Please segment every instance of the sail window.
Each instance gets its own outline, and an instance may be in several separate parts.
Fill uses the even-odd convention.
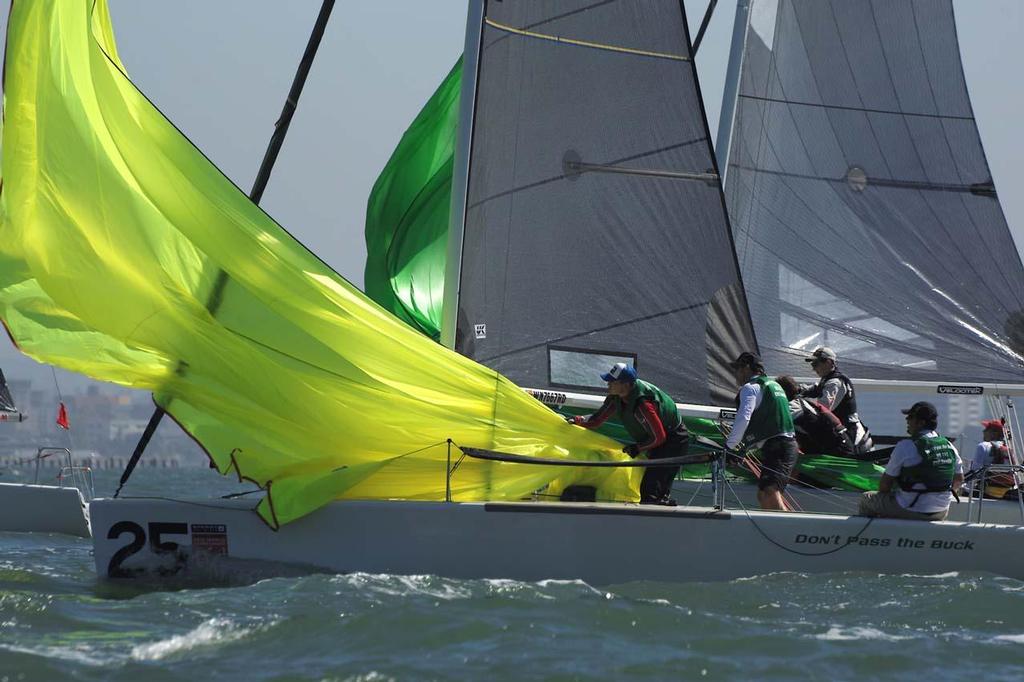
[[[830,325],[823,325],[807,319],[784,313],[780,315],[780,327],[783,344],[790,350],[799,351],[801,355],[809,354],[816,346],[827,345],[835,350],[843,362],[854,362],[922,370],[935,370],[938,364],[932,359],[914,353],[878,345],[866,334],[862,337],[853,330],[848,333],[841,331]],[[915,344],[927,345],[927,341],[915,337]]]
[[[769,51],[773,48],[778,8],[778,0],[766,0],[762,2],[756,2],[751,11],[750,23],[751,27],[760,38]]]
[[[636,368],[637,358],[635,353],[610,351],[599,351],[568,347],[548,346],[549,380],[551,385],[563,388],[575,388],[586,389],[603,388],[607,385],[600,377],[615,364],[621,362]]]

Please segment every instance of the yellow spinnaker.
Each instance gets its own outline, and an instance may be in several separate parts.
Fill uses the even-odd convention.
[[[446,442],[535,456],[598,459],[621,457],[614,441],[569,425],[500,375],[430,341],[378,307],[286,233],[239,190],[166,120],[130,82],[117,56],[104,0],[34,0],[13,3],[6,50],[0,241],[0,312],[12,338],[31,357],[103,380],[152,391],[158,403],[200,442],[222,473],[233,472],[268,489],[257,511],[273,528],[302,516],[337,498],[348,498],[444,499]],[[566,469],[466,460],[451,479],[456,500],[515,499],[544,486]],[[599,495],[607,499],[635,499],[640,470],[574,470],[557,484],[586,480],[599,485]],[[228,275],[219,306],[209,307],[219,272]]]

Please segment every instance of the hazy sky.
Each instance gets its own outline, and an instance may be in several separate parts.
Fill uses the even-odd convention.
[[[362,233],[367,193],[406,127],[463,50],[466,4],[463,0],[338,0],[285,145],[263,200],[265,209],[307,246],[354,283],[361,286],[365,252]],[[319,0],[110,0],[119,49],[130,75],[155,104],[243,189],[249,190],[320,5]],[[1024,0],[954,0],[964,67],[980,131],[1006,215],[1018,244],[1024,244],[1024,134],[1021,130],[1024,107]],[[697,60],[714,140],[736,0],[721,0]],[[48,377],[35,371],[4,337],[0,342],[0,364],[9,377]],[[685,0],[693,34],[706,8],[706,0]],[[7,2],[0,12],[6,25]]]

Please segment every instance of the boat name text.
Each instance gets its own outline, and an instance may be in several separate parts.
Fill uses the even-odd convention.
[[[974,551],[973,541],[967,540],[928,540],[904,537],[894,538],[881,538],[875,537],[831,535],[815,535],[797,534],[794,540],[796,544],[835,546],[892,547],[903,549],[928,549]]]

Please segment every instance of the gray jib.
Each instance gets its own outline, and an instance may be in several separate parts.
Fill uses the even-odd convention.
[[[951,0],[756,0],[751,7],[730,151],[726,191],[743,276],[759,342],[772,372],[807,373],[803,358],[817,345],[833,346],[847,375],[876,379],[1024,382],[1024,273],[997,196],[976,127],[961,66]]]

